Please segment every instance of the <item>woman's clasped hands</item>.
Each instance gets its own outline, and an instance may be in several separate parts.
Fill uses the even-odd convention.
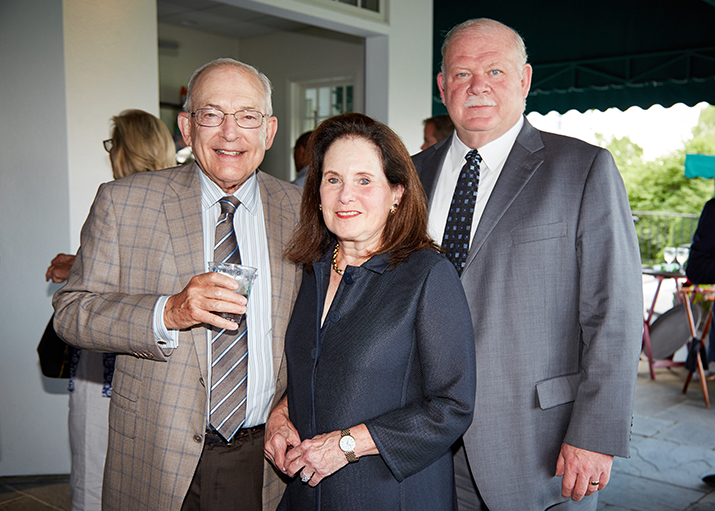
[[[267,458],[280,470],[291,477],[299,476],[302,481],[314,487],[325,478],[348,464],[346,456],[339,446],[341,431],[335,431],[319,435],[301,442],[298,432],[289,419],[287,402],[285,398],[271,413],[266,425],[266,431],[264,451]],[[363,424],[353,429],[361,432],[367,429]]]

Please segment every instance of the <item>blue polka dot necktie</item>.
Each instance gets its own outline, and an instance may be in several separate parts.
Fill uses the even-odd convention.
[[[477,150],[470,150],[466,156],[466,162],[460,172],[450,206],[443,237],[442,245],[448,259],[452,262],[460,276],[465,266],[468,254],[473,215],[478,191],[480,167],[482,159]]]
[[[237,329],[233,331],[212,329],[211,349],[212,353],[212,365],[210,399],[210,425],[229,442],[245,421],[246,407],[248,350],[246,320],[242,317]],[[231,263],[242,264],[234,226],[234,214],[240,202],[233,196],[227,196],[220,199],[221,213],[218,219],[215,233],[214,260]]]

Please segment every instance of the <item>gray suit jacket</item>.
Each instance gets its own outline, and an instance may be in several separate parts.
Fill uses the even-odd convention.
[[[172,295],[182,290],[191,277],[204,272],[201,197],[198,165],[194,163],[182,167],[138,174],[101,186],[82,231],[81,246],[67,284],[54,295],[55,329],[67,342],[82,348],[117,353],[109,420],[109,443],[103,490],[103,510],[179,510],[190,484],[202,450],[206,415],[207,348],[205,327],[196,327],[180,332],[178,349],[160,349],[153,337],[153,307],[159,295]],[[272,302],[273,370],[277,376],[276,396],[283,395],[287,377],[282,366],[284,335],[302,275],[294,265],[283,260],[282,250],[298,220],[300,189],[260,172],[258,177],[264,212],[271,269]],[[275,509],[284,487],[267,464],[264,474],[264,509]]]
[[[543,510],[564,500],[560,493],[561,479],[553,476],[561,443],[612,455],[628,457],[633,404],[642,329],[642,289],[639,249],[625,190],[619,173],[609,152],[575,139],[537,131],[526,121],[509,155],[474,235],[462,280],[471,311],[476,342],[477,392],[473,423],[464,435],[466,452],[477,486],[490,510]],[[449,138],[413,157],[430,200],[450,143]],[[579,506],[596,508],[596,498],[586,497]],[[570,501],[563,508],[579,507]]]

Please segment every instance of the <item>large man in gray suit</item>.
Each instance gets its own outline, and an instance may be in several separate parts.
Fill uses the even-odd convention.
[[[642,299],[639,252],[624,185],[609,152],[574,139],[538,131],[522,116],[533,70],[526,62],[526,48],[517,33],[495,20],[471,20],[452,29],[443,45],[443,66],[438,81],[443,100],[457,129],[452,136],[413,157],[430,201],[430,233],[441,241],[448,217],[465,215],[449,210],[466,154],[476,148],[481,158],[476,204],[467,208],[473,220],[467,228],[465,259],[454,259],[470,304],[476,343],[477,391],[474,418],[455,457],[460,510],[523,511],[554,509],[597,509],[596,492],[608,483],[613,455],[628,457],[632,410],[642,327]]]
[[[268,466],[264,473],[263,426],[275,396],[282,396],[287,381],[281,371],[284,334],[301,277],[295,266],[282,260],[283,245],[296,225],[300,199],[298,188],[257,171],[276,133],[277,121],[272,115],[270,81],[253,67],[230,59],[218,59],[197,70],[189,82],[186,110],[179,115],[179,125],[186,142],[191,145],[197,162],[164,171],[141,173],[101,186],[82,232],[81,246],[66,286],[54,296],[55,328],[66,341],[83,348],[117,353],[109,420],[109,443],[103,487],[103,509],[120,511],[274,509],[283,491],[280,482]],[[247,381],[244,421],[235,434],[224,435],[209,427],[209,389],[214,385],[210,343],[215,334],[206,325],[235,331],[235,325],[214,312],[246,313],[248,337]],[[238,286],[231,278],[207,271],[207,261],[214,259],[214,235],[218,218],[228,218],[220,203],[233,201],[239,200],[232,221],[242,264],[258,267],[258,278],[251,290],[250,303],[233,291]]]

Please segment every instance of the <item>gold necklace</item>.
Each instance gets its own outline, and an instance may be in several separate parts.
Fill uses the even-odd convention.
[[[336,244],[332,258],[332,267],[335,272],[342,276],[344,274],[344,270],[340,270],[337,264],[337,257],[339,249],[339,243],[336,243]]]

